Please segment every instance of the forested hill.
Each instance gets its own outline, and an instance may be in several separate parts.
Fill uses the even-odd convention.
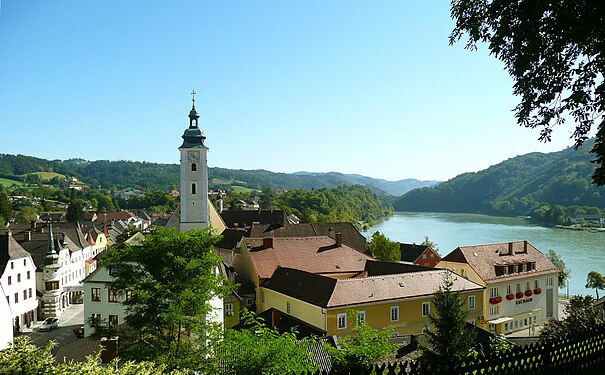
[[[465,173],[432,188],[425,188],[413,190],[394,200],[393,206],[396,211],[476,212],[509,215],[528,215],[541,204],[569,206],[578,205],[605,208],[605,187],[598,188],[590,183],[595,164],[590,162],[594,156],[589,152],[595,141],[590,140],[577,150],[570,148],[557,152],[545,154],[533,153],[515,157],[475,173]]]
[[[55,172],[63,175],[76,177],[81,181],[92,186],[114,189],[131,187],[167,190],[179,186],[179,165],[124,161],[87,161],[82,159],[58,160],[47,160],[29,156],[0,154],[0,177],[21,181],[26,179],[29,174],[36,172]],[[436,181],[422,181],[411,179],[396,181],[389,181],[356,175],[346,175],[334,172],[330,173],[297,173],[293,174],[277,173],[264,170],[234,170],[222,168],[209,168],[210,188],[231,188],[235,186],[254,189],[261,189],[267,187],[289,189],[318,189],[357,184],[367,186],[378,192],[399,195],[418,187],[435,185]]]

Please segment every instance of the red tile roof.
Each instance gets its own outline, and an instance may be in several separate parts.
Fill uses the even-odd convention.
[[[272,238],[272,247],[263,248],[263,239],[257,238],[246,238],[246,243],[251,246],[250,253],[253,266],[258,276],[262,279],[269,279],[278,267],[287,267],[317,274],[331,274],[357,272],[364,271],[366,260],[371,260],[372,258],[355,250],[344,244],[340,247],[335,247],[335,240],[325,236],[316,237],[284,238]]]
[[[486,282],[519,279],[557,272],[557,268],[551,263],[545,255],[532,245],[526,241],[518,241],[501,243],[459,247],[443,258],[442,261],[468,263],[481,278]],[[529,271],[514,273],[510,273],[507,275],[496,276],[496,266],[522,264],[535,261],[535,268]]]

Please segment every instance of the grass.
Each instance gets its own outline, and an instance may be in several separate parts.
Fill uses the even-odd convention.
[[[38,175],[41,181],[50,181],[53,177],[65,178],[65,175],[54,172],[34,172],[28,174],[33,174]]]
[[[12,180],[10,179],[0,178],[0,185],[5,186],[11,186],[14,184],[20,186],[24,185],[24,183],[20,181]]]
[[[255,191],[257,190],[241,186],[232,185],[233,190],[237,193],[246,193]]]

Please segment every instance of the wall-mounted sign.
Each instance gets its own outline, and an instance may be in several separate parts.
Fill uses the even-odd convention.
[[[534,299],[532,298],[524,298],[526,299],[518,300],[516,301],[516,305],[527,303],[532,301]]]

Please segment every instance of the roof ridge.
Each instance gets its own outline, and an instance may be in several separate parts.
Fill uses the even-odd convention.
[[[358,280],[377,279],[382,279],[400,277],[410,275],[428,273],[440,273],[449,270],[445,269],[433,269],[431,270],[426,270],[409,272],[395,273],[397,274],[379,275],[371,276],[360,278],[355,278],[355,277],[344,279],[337,279],[337,282],[346,282]]]

